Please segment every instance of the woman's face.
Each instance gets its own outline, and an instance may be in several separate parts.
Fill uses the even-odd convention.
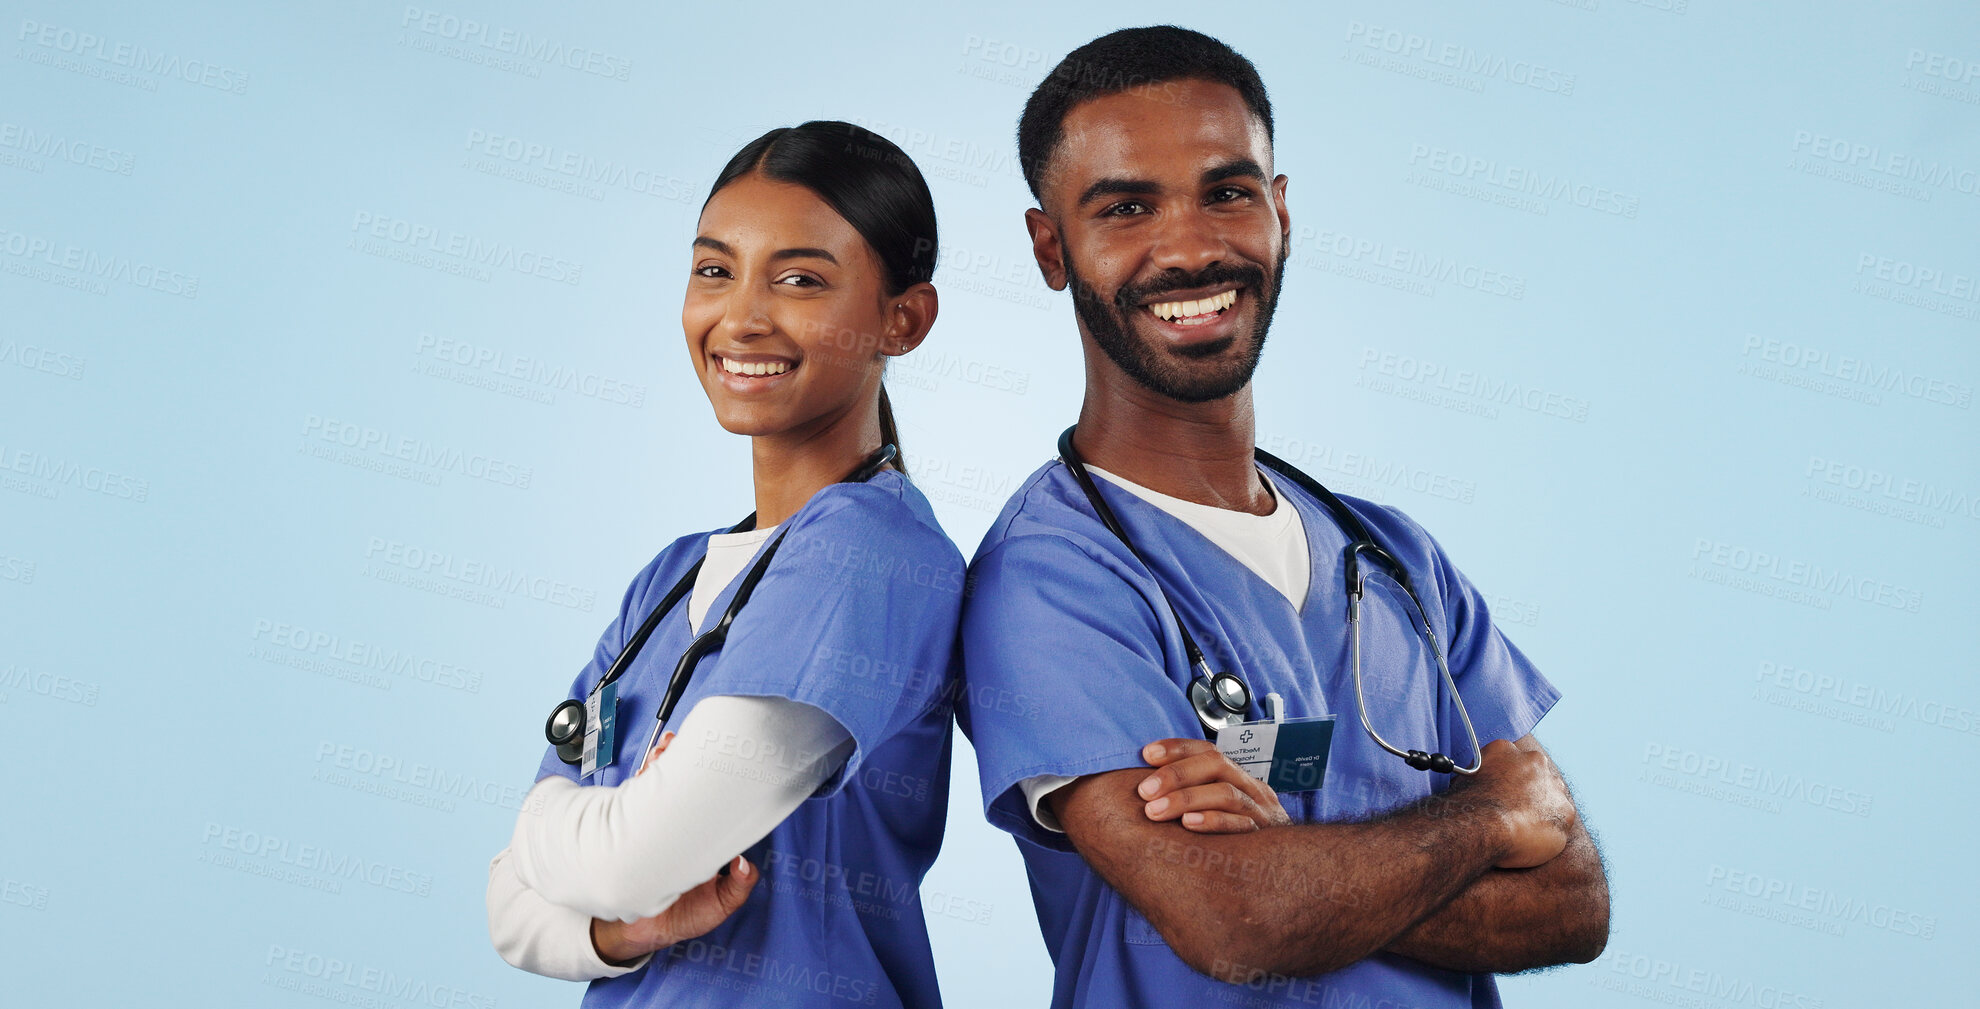
[[[731,433],[754,436],[807,433],[823,429],[858,410],[873,410],[883,369],[882,355],[905,350],[891,346],[887,323],[890,312],[883,267],[861,235],[811,190],[752,173],[714,194],[700,216],[682,317],[687,348],[720,425]]]

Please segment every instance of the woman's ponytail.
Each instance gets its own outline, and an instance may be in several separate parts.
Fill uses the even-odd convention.
[[[879,421],[881,430],[882,444],[894,444],[898,451],[900,444],[899,435],[887,393],[883,382],[880,388],[878,398]],[[904,455],[897,452],[892,464],[894,468],[903,474],[908,473]]]

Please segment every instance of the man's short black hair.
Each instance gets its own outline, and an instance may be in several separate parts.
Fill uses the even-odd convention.
[[[1046,163],[1062,140],[1064,118],[1075,105],[1090,98],[1140,90],[1182,79],[1200,79],[1234,87],[1252,112],[1263,122],[1269,140],[1274,128],[1268,95],[1254,64],[1226,44],[1203,33],[1171,25],[1121,29],[1095,39],[1071,52],[1046,76],[1027,101],[1018,126],[1019,161],[1034,197],[1042,199],[1040,180]]]

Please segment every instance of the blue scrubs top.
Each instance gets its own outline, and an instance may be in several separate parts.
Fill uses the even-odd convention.
[[[672,719],[675,729],[700,699],[714,695],[779,696],[816,706],[840,721],[857,745],[841,771],[745,855],[763,874],[743,906],[709,934],[662,949],[639,971],[591,982],[582,1003],[588,1009],[641,1006],[939,1007],[940,999],[918,889],[941,844],[947,803],[954,648],[965,569],[960,553],[941,529],[925,497],[900,473],[886,469],[865,483],[828,485],[787,521],[788,533],[721,647],[703,657]],[[691,640],[685,598],[662,621],[620,680],[615,762],[587,779],[547,748],[537,778],[558,774],[587,785],[617,785],[639,767],[668,678]],[[706,549],[707,532],[676,540],[639,573],[569,696],[583,699],[620,652],[625,640]],[[709,627],[727,609],[741,575],[710,606]]]
[[[1449,777],[1418,771],[1377,747],[1360,726],[1354,700],[1341,568],[1346,537],[1322,504],[1285,478],[1273,483],[1300,513],[1313,558],[1309,594],[1300,611],[1263,579],[1183,522],[1102,479],[1097,485],[1148,562],[1146,567],[1100,522],[1069,470],[1055,460],[1031,476],[987,533],[972,564],[961,635],[968,702],[956,711],[977,752],[987,818],[1019,839],[1044,939],[1057,967],[1052,1006],[1196,1007],[1222,1005],[1499,1006],[1494,977],[1451,972],[1383,952],[1326,975],[1233,986],[1193,972],[1147,921],[1074,853],[1065,836],[1037,826],[1017,783],[1038,773],[1077,776],[1146,765],[1139,752],[1152,739],[1204,736],[1184,691],[1193,674],[1161,593],[1165,591],[1214,669],[1236,672],[1251,686],[1255,719],[1268,691],[1284,696],[1286,717],[1338,715],[1322,789],[1279,796],[1294,823],[1364,819],[1443,790]],[[1557,699],[1559,693],[1494,626],[1482,599],[1426,532],[1395,509],[1344,496],[1349,507],[1405,568],[1430,615],[1481,742],[1526,736]],[[1474,755],[1427,648],[1408,620],[1406,599],[1372,581],[1363,608],[1363,666],[1370,715],[1384,735],[1406,749],[1428,744],[1467,764]]]

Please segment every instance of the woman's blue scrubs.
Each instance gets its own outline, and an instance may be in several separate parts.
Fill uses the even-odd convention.
[[[813,705],[836,717],[857,743],[845,767],[746,855],[763,875],[743,906],[709,934],[662,949],[641,971],[591,982],[582,1003],[588,1009],[637,1006],[938,1007],[940,1000],[918,889],[939,848],[947,806],[953,655],[964,574],[961,554],[940,528],[925,497],[900,473],[885,469],[866,483],[830,484],[790,518],[783,543],[719,649],[704,656],[671,720],[677,726],[702,697],[718,695],[778,696]],[[616,785],[638,769],[667,680],[691,639],[684,600],[668,614],[620,680],[616,758],[582,785]],[[569,696],[583,699],[619,653],[627,637],[706,549],[705,532],[676,540],[640,572]],[[579,781],[579,771],[549,749],[537,777],[559,774]],[[740,575],[709,608],[711,622],[726,610]]]
[[[1105,480],[1098,486],[1148,563],[1145,567],[1103,526],[1067,468],[1055,461],[1033,475],[990,528],[972,565],[961,640],[968,702],[956,711],[977,752],[988,820],[1019,838],[1044,938],[1057,966],[1053,1006],[1264,1006],[1471,1007],[1499,1005],[1493,977],[1445,971],[1383,953],[1326,975],[1233,986],[1196,973],[1171,951],[1147,921],[1073,853],[1065,837],[1035,824],[1018,783],[1038,774],[1076,776],[1146,765],[1139,752],[1152,739],[1204,735],[1183,691],[1192,677],[1163,589],[1214,668],[1241,674],[1256,699],[1275,691],[1284,697],[1286,718],[1337,714],[1323,788],[1279,796],[1293,822],[1351,821],[1379,814],[1448,787],[1449,777],[1416,770],[1377,747],[1360,726],[1354,700],[1341,566],[1346,537],[1320,503],[1288,479],[1273,482],[1300,512],[1312,557],[1309,595],[1301,608],[1188,525]],[[1481,742],[1524,737],[1558,699],[1558,692],[1493,625],[1484,602],[1426,532],[1394,508],[1342,498],[1409,573],[1436,630]],[[1422,638],[1408,621],[1406,599],[1372,581],[1363,610],[1363,665],[1370,715],[1384,735],[1403,747],[1434,747],[1468,764],[1473,752]],[[1233,880],[1231,886],[1306,886],[1324,900],[1330,881],[1260,878]]]

